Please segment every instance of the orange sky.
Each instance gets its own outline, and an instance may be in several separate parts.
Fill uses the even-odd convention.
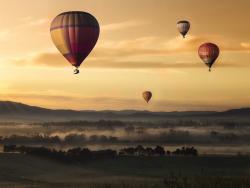
[[[194,0],[67,0],[45,0],[41,1],[27,0],[11,0],[7,1],[1,0],[0,5],[1,9],[0,16],[1,23],[0,28],[0,90],[1,100],[11,100],[51,108],[92,109],[100,110],[107,109],[134,109],[160,111],[187,110],[220,110],[250,106],[250,37],[249,10],[250,0],[209,0],[204,6],[204,1]],[[96,47],[82,66],[80,75],[72,75],[73,68],[59,53],[51,41],[49,29],[51,20],[59,13],[70,10],[78,10],[90,12],[98,19],[101,29],[100,37]],[[205,42],[214,42],[221,48],[221,54],[213,71],[209,73],[206,66],[202,64],[197,54],[198,46]],[[176,27],[176,21],[187,18],[191,23],[191,31],[184,41],[178,33]],[[145,90],[151,90],[154,98],[148,106],[142,99],[141,94]]]

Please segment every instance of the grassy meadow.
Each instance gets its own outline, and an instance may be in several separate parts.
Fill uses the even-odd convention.
[[[135,188],[139,187],[148,188],[198,188],[203,187],[220,188],[224,187],[231,188],[242,188],[250,186],[250,157],[244,156],[210,156],[188,157],[119,157],[115,159],[109,159],[93,161],[86,163],[64,164],[57,161],[37,157],[14,153],[2,153],[0,156],[0,187],[21,187],[66,187],[109,188],[117,187],[126,188]]]

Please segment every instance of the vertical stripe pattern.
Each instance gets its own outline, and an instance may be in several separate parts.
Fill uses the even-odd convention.
[[[87,57],[94,47],[99,37],[100,28],[98,22],[91,14],[85,12],[73,11],[71,12],[66,12],[59,15],[52,21],[50,31],[52,40],[57,48],[62,54],[72,65],[76,67],[80,66],[83,61]]]
[[[188,21],[182,20],[183,21],[179,21],[177,24],[177,28],[178,30],[182,35],[184,38],[188,32],[190,28],[190,23]]]
[[[214,63],[218,57],[219,55],[219,51],[220,51],[218,46],[216,44],[210,43],[206,43],[202,44],[199,48],[198,53],[200,57],[207,66],[211,68]]]

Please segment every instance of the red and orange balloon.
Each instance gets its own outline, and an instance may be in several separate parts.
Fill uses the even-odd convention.
[[[144,99],[147,103],[148,103],[152,97],[152,93],[149,91],[145,91],[145,93],[144,91],[142,95]]]
[[[198,50],[198,53],[200,57],[203,61],[209,68],[209,71],[211,71],[211,68],[215,62],[218,57],[220,52],[219,48],[216,44],[210,43],[205,43],[201,45]]]

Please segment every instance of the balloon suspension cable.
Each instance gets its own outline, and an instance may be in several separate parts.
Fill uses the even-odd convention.
[[[74,69],[74,74],[79,74],[80,71],[79,70],[77,66],[75,70]]]

